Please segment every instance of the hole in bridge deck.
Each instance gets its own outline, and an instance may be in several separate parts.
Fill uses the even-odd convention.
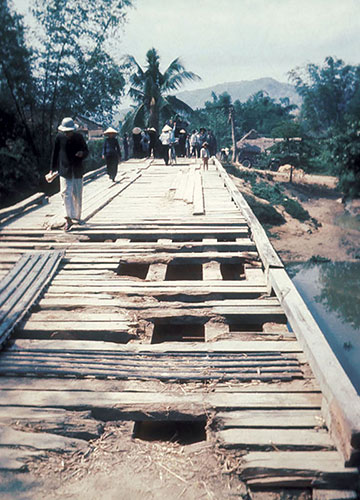
[[[240,324],[229,324],[229,331],[232,332],[262,332],[263,330],[263,325],[262,323],[256,324],[251,324],[244,323]]]
[[[269,333],[274,332],[285,333],[290,331],[287,327],[286,317],[283,320],[279,319],[265,319],[260,323],[256,320],[256,316],[252,318],[250,317],[245,317],[243,322],[240,323],[241,319],[235,320],[238,322],[229,322],[229,332],[260,332]]]
[[[239,264],[235,264],[221,263],[220,266],[220,271],[224,280],[227,281],[227,280],[231,281],[245,279],[244,269],[244,265],[240,263]]]
[[[149,268],[149,264],[139,263],[121,263],[121,261],[116,271],[116,273],[120,276],[129,276],[136,277],[141,279],[145,279],[147,275]]]
[[[174,342],[178,341],[183,342],[205,342],[205,329],[203,324],[155,324],[154,326],[152,338],[151,343],[154,344],[165,342]]]
[[[187,263],[185,264],[168,264],[165,279],[165,281],[190,281],[197,280],[201,281],[203,277],[202,268],[202,264],[195,264]]]
[[[219,242],[235,242],[236,240],[236,238],[234,237],[218,237],[217,240]]]
[[[197,442],[206,441],[206,421],[141,421],[134,424],[133,438],[137,438],[146,441],[157,441],[176,442],[182,445],[192,444]]]

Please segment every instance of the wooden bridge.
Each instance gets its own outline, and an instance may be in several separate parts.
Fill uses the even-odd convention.
[[[0,352],[0,470],[25,470],[31,460],[49,451],[86,450],[88,440],[99,437],[99,420],[131,420],[139,427],[145,422],[188,421],[203,425],[205,439],[223,449],[241,451],[241,477],[250,489],[311,488],[314,498],[355,498],[359,488],[360,438],[360,399],[293,285],[263,229],[217,159],[205,173],[191,160],[180,159],[178,165],[168,166],[155,160],[131,160],[121,165],[117,183],[110,183],[103,169],[86,176],[84,190],[84,225],[74,226],[68,234],[61,230],[62,210],[60,195],[32,197],[19,205],[0,211],[0,310]]]

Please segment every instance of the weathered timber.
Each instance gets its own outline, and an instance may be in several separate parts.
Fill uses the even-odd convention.
[[[194,190],[193,199],[194,197],[193,215],[203,215],[205,212],[204,200],[203,187],[203,183],[202,174],[201,170],[195,170],[194,175]]]
[[[294,411],[290,410],[246,410],[248,411],[230,412],[218,412],[215,417],[215,422],[218,427],[222,429],[239,428],[269,428],[273,429],[286,428],[320,428],[324,427],[324,422],[320,411],[308,410],[298,410]]]
[[[358,496],[357,492],[353,490],[337,489],[338,490],[320,489],[314,488],[312,491],[312,500],[357,500]]]
[[[288,487],[309,487],[336,488],[343,488],[345,483],[349,489],[357,489],[358,481],[358,469],[343,466],[343,458],[339,452],[335,451],[314,451],[310,453],[305,451],[280,451],[266,452],[254,451],[243,457],[242,472],[242,476],[250,487],[265,487],[269,488]]]
[[[95,208],[91,209],[87,209],[85,213],[84,220],[87,221],[91,218],[100,210],[106,205],[112,201],[113,199],[119,195],[142,175],[141,173],[137,173],[139,174],[133,176],[128,182],[123,185],[120,185],[120,188],[116,188],[104,201],[104,199],[99,203],[97,203]]]
[[[7,426],[0,426],[0,447],[7,446],[17,447],[21,446],[30,447],[39,450],[45,450],[54,451],[58,450],[65,451],[72,451],[75,449],[80,449],[84,450],[88,444],[83,440],[47,433],[41,433],[25,432],[13,429]]]
[[[4,343],[8,338],[15,327],[23,318],[30,308],[39,298],[45,287],[49,282],[56,271],[63,255],[63,252],[45,252],[41,253],[36,253],[24,256],[0,283],[0,344]]]
[[[217,438],[220,446],[225,448],[232,449],[244,448],[258,450],[262,449],[301,450],[329,450],[334,449],[334,445],[328,433],[323,429],[319,430],[309,429],[263,429],[259,428],[253,429],[249,428],[243,429],[238,428],[225,430],[217,432]]]
[[[128,352],[172,353],[191,353],[195,356],[200,356],[204,353],[237,353],[260,352],[290,352],[296,353],[303,352],[297,342],[280,340],[274,341],[267,341],[265,345],[263,341],[240,341],[222,340],[220,341],[203,343],[193,342],[166,342],[159,344],[137,344],[133,343],[125,346],[118,344],[115,345],[111,344],[111,352],[114,350]],[[11,350],[55,350],[93,350],[101,353],[105,350],[109,350],[109,343],[105,342],[98,342],[67,340],[58,341],[56,340],[37,340],[17,339],[12,343]]]
[[[23,472],[27,471],[27,461],[31,458],[43,456],[45,454],[44,451],[35,450],[31,449],[15,448],[2,447],[0,457],[0,471]]]
[[[188,393],[184,394],[166,393],[155,393],[107,392],[95,393],[79,391],[35,391],[29,390],[24,392],[18,391],[3,391],[0,395],[0,406],[10,406],[14,405],[23,407],[60,408],[68,408],[74,410],[89,410],[95,408],[114,408],[119,409],[129,407],[143,408],[143,412],[150,408],[157,408],[161,405],[169,408],[198,406],[202,407],[202,412],[206,409],[227,409],[256,408],[273,409],[280,408],[319,409],[321,405],[321,396],[316,393],[263,393],[248,393],[232,394],[222,393],[210,394]]]
[[[48,199],[44,193],[38,193],[8,208],[0,209],[0,222],[6,220],[7,220],[20,214],[22,214],[37,205],[47,203]]]

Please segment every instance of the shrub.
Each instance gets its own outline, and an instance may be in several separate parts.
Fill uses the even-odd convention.
[[[252,183],[252,188],[254,195],[260,198],[266,199],[268,201],[273,205],[282,204],[284,199],[283,190],[278,184],[272,185],[262,181],[258,183]]]
[[[252,196],[244,195],[245,198],[260,223],[270,226],[278,225],[282,225],[285,221],[284,217],[273,207],[270,205],[262,203],[256,200]]]
[[[313,255],[307,262],[309,264],[326,263],[332,262],[331,261],[331,259],[317,255]]]
[[[291,199],[284,199],[283,203],[282,203],[284,207],[288,214],[297,219],[303,222],[309,219],[310,219],[310,215],[307,210],[304,209],[300,204],[300,203],[295,200]]]

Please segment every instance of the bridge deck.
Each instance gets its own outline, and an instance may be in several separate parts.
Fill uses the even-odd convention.
[[[48,204],[33,207],[6,219],[1,227],[0,276],[6,276],[23,254],[40,250],[65,250],[65,255],[57,271],[36,305],[11,334],[10,341],[0,356],[0,444],[2,448],[0,468],[16,470],[23,468],[32,457],[53,449],[86,449],[86,440],[99,436],[95,423],[111,411],[113,420],[152,421],[181,420],[202,421],[208,424],[207,439],[225,449],[242,451],[242,478],[252,487],[280,488],[284,485],[297,487],[356,490],[358,483],[358,471],[352,464],[357,455],[355,441],[342,442],[348,430],[329,432],[334,413],[330,396],[314,361],[310,367],[307,347],[295,333],[310,324],[306,316],[299,328],[292,290],[283,274],[282,264],[266,240],[247,211],[220,165],[210,165],[209,171],[201,173],[193,163],[167,167],[162,164],[133,160],[121,165],[119,181],[113,185],[104,175],[89,180],[84,189],[84,225],[76,226],[68,234],[59,229],[62,211],[59,195],[53,196]]]

